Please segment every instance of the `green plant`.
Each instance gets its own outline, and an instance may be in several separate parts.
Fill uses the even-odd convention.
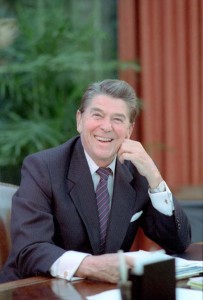
[[[71,17],[71,13],[68,9],[68,1],[44,0],[33,1],[17,1],[15,6],[16,12],[17,36],[10,46],[1,50],[0,69],[0,167],[17,166],[21,165],[24,156],[30,153],[59,144],[76,134],[75,123],[75,114],[78,107],[80,98],[87,85],[94,80],[99,80],[104,72],[110,76],[116,72],[120,65],[116,59],[107,61],[99,60],[95,61],[93,42],[94,39],[105,41],[108,37],[100,30],[96,29],[92,26],[92,17],[91,13],[83,26],[74,26]],[[131,64],[136,69],[140,67],[136,64]]]

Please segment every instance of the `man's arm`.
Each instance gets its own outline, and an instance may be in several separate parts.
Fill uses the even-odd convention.
[[[158,169],[152,159],[145,150],[140,142],[128,139],[125,139],[120,148],[118,152],[118,157],[121,163],[123,163],[125,159],[126,160],[130,160],[137,169],[139,173],[147,179],[150,188],[153,189],[157,188],[163,179]]]
[[[152,205],[149,205],[142,218],[142,226],[146,235],[170,253],[182,252],[189,246],[191,239],[191,227],[187,217],[177,201],[176,201],[167,185],[164,181],[156,165],[140,143],[132,140],[126,139],[121,146],[118,153],[118,157],[122,164],[124,160],[130,160],[141,175],[145,177],[148,182],[149,190],[148,190]]]
[[[86,278],[97,280],[114,283],[117,283],[120,277],[119,270],[119,259],[118,254],[102,254],[104,255],[94,256],[88,256],[83,260],[75,274],[76,276]],[[133,268],[134,266],[134,260],[133,258],[129,256],[125,256],[125,258],[126,264],[128,268]]]

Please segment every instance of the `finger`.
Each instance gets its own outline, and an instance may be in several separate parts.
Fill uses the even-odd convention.
[[[133,161],[135,158],[133,154],[129,152],[124,152],[118,156],[120,162],[122,163],[125,161],[123,160],[128,160],[132,162],[133,162]]]

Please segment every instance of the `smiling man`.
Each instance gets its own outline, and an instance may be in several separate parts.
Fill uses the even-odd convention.
[[[69,280],[74,276],[112,282],[117,282],[119,278],[117,250],[129,251],[136,235],[138,228],[142,227],[146,235],[157,243],[169,253],[183,252],[190,243],[190,225],[185,214],[171,192],[153,161],[139,142],[130,139],[138,109],[138,102],[133,88],[124,81],[107,79],[90,85],[84,94],[81,104],[76,116],[79,136],[74,137],[63,145],[28,156],[23,162],[21,184],[13,199],[11,224],[12,244],[12,250],[9,258],[3,270],[0,274],[0,282],[4,282],[37,275],[45,275],[63,278]],[[131,257],[126,256],[126,263],[130,269],[133,265],[133,261]]]
[[[133,123],[130,122],[130,112],[126,104],[122,99],[116,98],[106,95],[96,95],[89,104],[83,112],[83,108],[77,112],[77,129],[80,134],[82,142],[84,148],[97,165],[101,167],[105,167],[109,165],[115,157],[118,152],[120,147],[124,140],[129,138],[132,132],[133,127]]]

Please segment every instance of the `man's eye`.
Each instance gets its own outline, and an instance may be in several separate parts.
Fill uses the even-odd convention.
[[[93,117],[100,118],[102,117],[102,115],[98,113],[94,113],[93,116]]]
[[[123,119],[119,118],[114,118],[114,120],[113,118],[114,122],[119,123],[123,123]]]

